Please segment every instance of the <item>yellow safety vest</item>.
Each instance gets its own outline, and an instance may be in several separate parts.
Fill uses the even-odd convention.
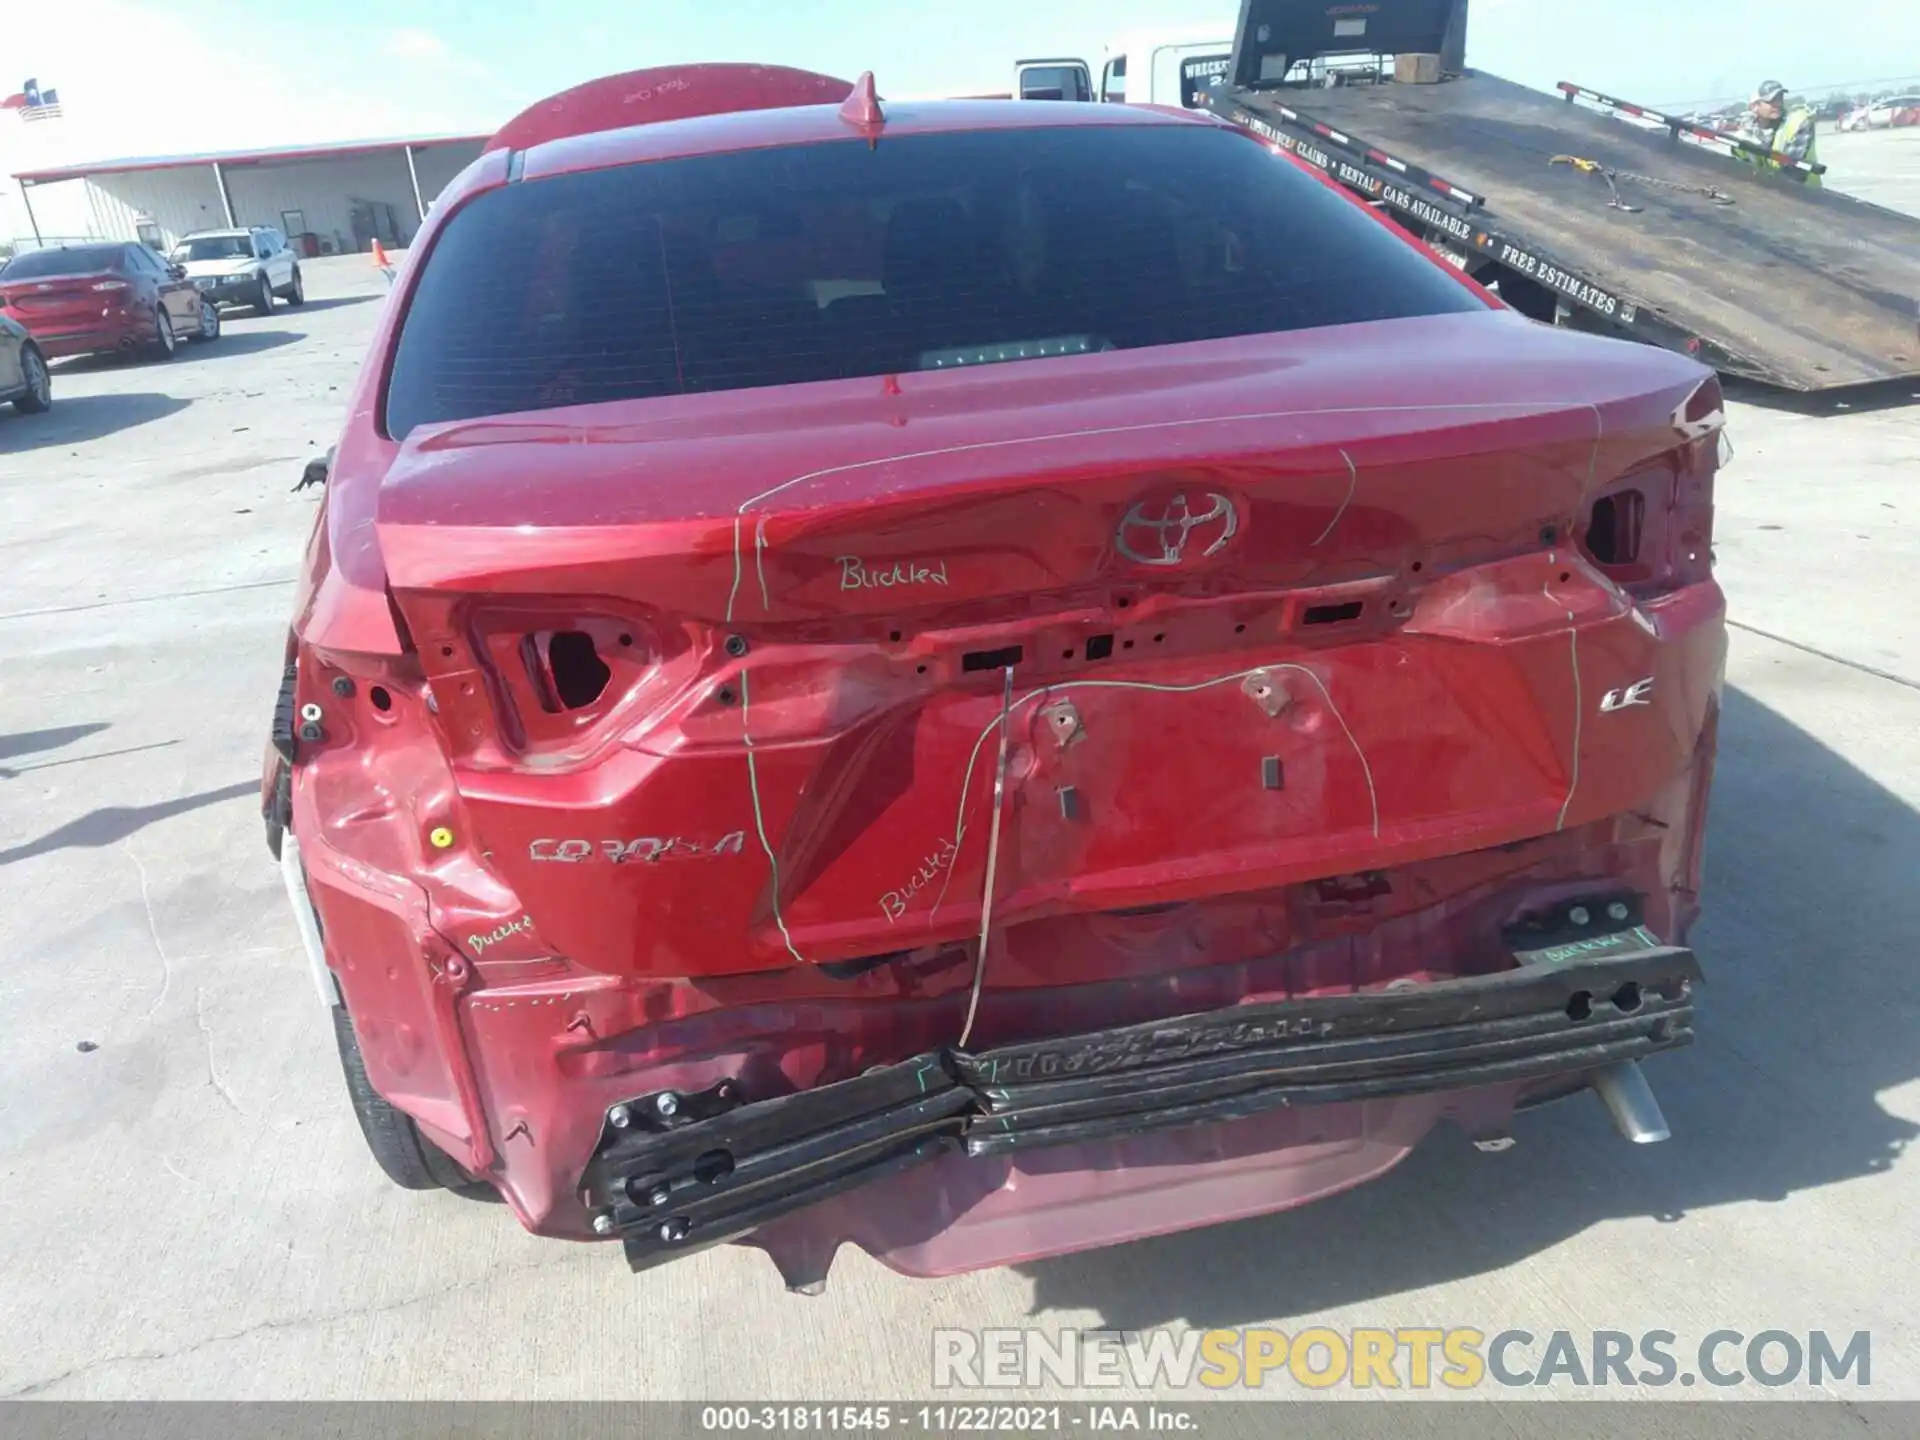
[[[1804,154],[1796,157],[1809,166],[1818,164],[1816,119],[1811,109],[1801,106],[1789,111],[1766,142],[1774,151],[1791,154],[1791,147],[1802,131],[1806,131],[1806,149]],[[1819,187],[1822,183],[1819,175],[1808,172],[1794,172],[1794,177],[1811,186]],[[1782,169],[1775,161],[1753,157],[1763,168]]]

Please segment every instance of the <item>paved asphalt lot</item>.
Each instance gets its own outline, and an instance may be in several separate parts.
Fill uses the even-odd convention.
[[[1872,1396],[1920,1398],[1913,1277],[1920,1274],[1920,1159],[1905,1153],[1920,1124],[1920,882],[1919,406],[1895,394],[1829,414],[1737,406],[1734,463],[1721,482],[1718,552],[1739,628],[1733,637],[1700,950],[1711,973],[1698,1046],[1649,1066],[1676,1139],[1644,1150],[1616,1141],[1589,1097],[1522,1118],[1515,1150],[1489,1157],[1443,1132],[1387,1178],[1345,1198],[1286,1215],[945,1282],[908,1282],[849,1249],[822,1299],[789,1297],[759,1254],[729,1248],[634,1278],[613,1250],[530,1239],[502,1208],[391,1189],[364,1152],[259,825],[255,783],[297,559],[315,501],[288,488],[330,437],[380,298],[364,260],[310,263],[307,308],[232,320],[222,341],[163,364],[61,364],[51,417],[0,417],[0,1359],[0,1397],[875,1398],[929,1394],[931,1326],[1375,1325],[1678,1332],[1684,1346],[1715,1329],[1872,1332]],[[1832,163],[1920,206],[1920,137],[1835,138]]]

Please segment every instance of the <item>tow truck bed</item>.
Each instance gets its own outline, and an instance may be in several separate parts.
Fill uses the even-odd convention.
[[[1267,134],[1390,210],[1400,222],[1450,246],[1477,276],[1496,267],[1541,279],[1557,295],[1646,339],[1694,354],[1725,371],[1799,390],[1817,390],[1920,375],[1920,221],[1826,188],[1813,188],[1715,152],[1483,73],[1468,72],[1435,85],[1374,84],[1315,90],[1224,88],[1211,92],[1209,109]],[[1620,199],[1640,213],[1613,208],[1606,178],[1551,161],[1562,154],[1671,184],[1619,178]],[[1382,154],[1424,169],[1481,199],[1468,205],[1383,163]],[[1725,205],[1704,192],[1711,189],[1733,200]]]

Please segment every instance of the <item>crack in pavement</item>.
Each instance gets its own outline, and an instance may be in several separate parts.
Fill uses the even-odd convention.
[[[1738,621],[1729,619],[1726,623],[1728,627],[1746,632],[1813,656],[1910,689],[1920,689],[1920,681],[1858,661],[1847,658],[1831,651]]]
[[[123,841],[122,848],[138,872],[140,892],[152,945],[163,967],[163,982],[160,992],[146,1012],[146,1018],[151,1019],[167,996],[172,978],[172,966],[158,932],[157,919],[151,897],[148,875],[143,863],[131,846],[130,841]]]
[[[195,984],[195,1013],[205,1052],[208,1084],[215,1090],[235,1113],[244,1117],[247,1113],[219,1075],[214,1059],[212,1034],[204,1013],[204,988]]]
[[[161,603],[178,599],[217,595],[267,588],[295,585],[298,577],[237,583],[203,588],[181,590],[158,595],[136,596],[37,609],[0,613],[0,622],[139,604]]]
[[[264,1332],[330,1325],[344,1320],[390,1314],[454,1294],[534,1272],[586,1265],[591,1257],[562,1254],[557,1258],[503,1268],[384,1304],[357,1306],[321,1314],[271,1318],[172,1348],[129,1351],[91,1360],[58,1373],[0,1393],[0,1401],[30,1398],[84,1374],[118,1365],[164,1361],[178,1358]]]

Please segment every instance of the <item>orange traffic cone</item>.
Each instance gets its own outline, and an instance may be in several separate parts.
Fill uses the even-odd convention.
[[[376,268],[390,288],[395,279],[396,271],[380,239],[376,237],[371,241],[371,257]]]

